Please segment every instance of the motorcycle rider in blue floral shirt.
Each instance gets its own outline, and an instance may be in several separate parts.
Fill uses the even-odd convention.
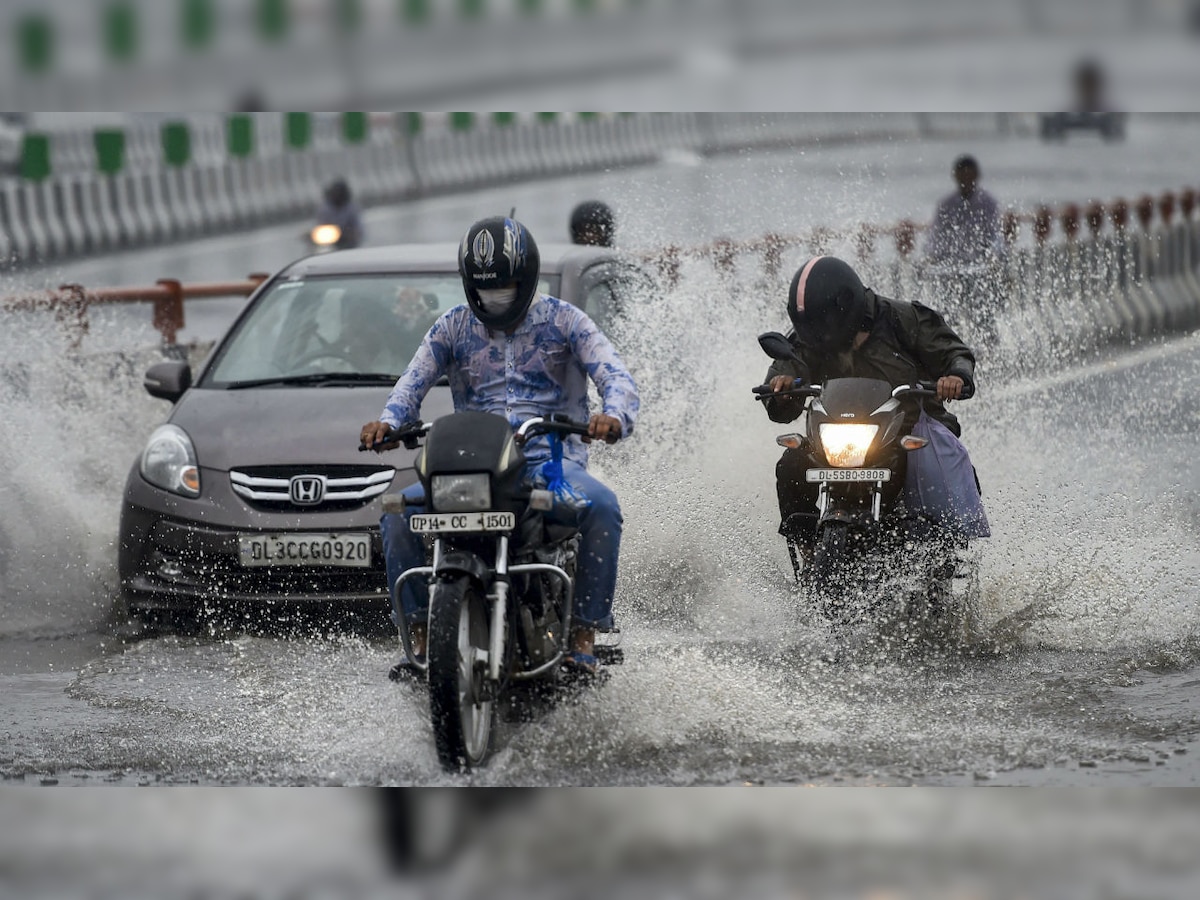
[[[563,475],[573,490],[591,502],[578,514],[581,542],[569,664],[586,673],[596,672],[595,631],[612,628],[612,609],[623,519],[615,493],[587,471],[588,444],[594,439],[612,443],[631,434],[640,403],[635,382],[606,336],[580,308],[538,292],[540,254],[531,233],[520,223],[504,216],[477,221],[464,235],[459,248],[459,266],[467,302],[446,312],[433,324],[407,368],[394,387],[379,420],[363,425],[360,438],[366,447],[380,451],[399,446],[386,440],[389,431],[418,421],[422,400],[441,376],[448,376],[455,410],[488,412],[505,416],[515,429],[530,417],[560,414],[589,423],[588,436],[564,441]],[[388,582],[393,584],[403,570],[426,564],[423,540],[409,529],[409,516],[422,510],[408,505],[404,514],[384,514],[381,525]],[[407,626],[414,656],[422,660],[427,642],[428,588],[418,578],[407,580],[393,615],[399,628]],[[548,441],[543,437],[526,444],[526,477],[532,477],[551,456]],[[597,385],[603,411],[590,413],[588,397],[588,379]],[[404,489],[406,498],[423,496],[420,484]],[[391,673],[394,679],[410,668],[405,659]]]

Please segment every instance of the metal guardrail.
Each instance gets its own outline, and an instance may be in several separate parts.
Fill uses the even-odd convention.
[[[1108,203],[1068,204],[1057,210],[1044,205],[1028,213],[1008,212],[1002,225],[1009,252],[1001,267],[1010,313],[1023,318],[1025,328],[1053,335],[1056,352],[1084,350],[1105,344],[1183,331],[1200,325],[1200,232],[1196,190],[1189,188],[1156,196],[1144,195],[1131,204],[1119,198]],[[817,228],[801,234],[770,233],[746,240],[723,239],[687,247],[667,246],[639,254],[645,264],[657,272],[663,290],[675,290],[705,267],[730,282],[754,283],[770,291],[782,288],[791,269],[809,255],[831,253],[853,259],[866,278],[888,295],[903,299],[924,299],[915,244],[923,225],[907,220],[887,225],[864,223],[849,229]],[[120,303],[152,303],[154,325],[169,348],[184,325],[185,301],[251,295],[268,276],[256,273],[244,281],[186,284],[165,278],[153,285],[89,289],[81,285],[0,298],[0,312],[49,311],[66,330],[71,348],[77,350],[88,329],[88,311],[91,306]]]
[[[255,273],[243,281],[183,283],[173,279],[162,279],[153,285],[90,289],[78,284],[63,285],[58,289],[11,296],[0,299],[0,309],[6,313],[19,312],[50,312],[66,331],[70,350],[78,350],[89,329],[88,310],[94,306],[116,304],[153,303],[153,326],[162,335],[164,347],[174,345],[178,332],[185,324],[185,301],[249,296],[270,276]]]

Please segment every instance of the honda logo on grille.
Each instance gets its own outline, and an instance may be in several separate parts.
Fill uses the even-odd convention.
[[[291,477],[289,484],[289,494],[291,502],[296,505],[305,506],[315,505],[322,502],[325,492],[325,478],[321,476],[309,475],[300,475]]]

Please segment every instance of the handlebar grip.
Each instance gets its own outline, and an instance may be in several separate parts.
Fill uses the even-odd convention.
[[[964,386],[959,399],[964,400],[970,399],[975,394],[975,389],[973,383],[969,382],[964,382]]]
[[[759,395],[767,394],[773,392],[771,387],[768,385],[765,384],[752,387],[752,392]]]

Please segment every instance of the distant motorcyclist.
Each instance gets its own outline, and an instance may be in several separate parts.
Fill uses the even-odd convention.
[[[354,200],[350,186],[346,180],[339,178],[328,185],[324,192],[323,201],[316,214],[317,225],[332,225],[337,227],[340,233],[336,241],[336,249],[351,249],[361,246],[364,238],[364,232],[360,208]]]
[[[821,384],[832,378],[858,377],[885,380],[894,387],[919,381],[936,382],[937,398],[925,401],[926,414],[945,425],[956,437],[961,435],[961,425],[943,404],[974,392],[975,357],[972,351],[945,322],[939,313],[921,304],[887,299],[866,288],[850,265],[834,257],[820,256],[810,259],[795,274],[789,287],[787,312],[794,329],[788,336],[801,362],[775,360],[764,380],[776,393],[792,388],[797,377],[807,384]],[[802,553],[811,552],[818,516],[816,505],[818,485],[806,482],[806,469],[818,467],[805,449],[787,449],[777,465],[777,493],[781,518],[780,533],[795,540]],[[764,406],[772,422],[791,422],[804,412],[804,398],[781,396],[767,399]],[[919,410],[912,410],[908,427],[916,423]],[[901,489],[897,481],[891,489]]]
[[[579,203],[572,211],[569,224],[572,244],[591,245],[607,247],[613,247],[615,235],[615,219],[612,209],[602,201],[590,200]]]
[[[459,249],[459,267],[467,302],[446,312],[434,323],[389,397],[380,419],[363,426],[360,437],[365,446],[379,450],[396,446],[385,442],[388,431],[418,421],[422,400],[440,377],[448,375],[455,411],[479,411],[504,415],[515,429],[529,418],[560,413],[590,425],[587,439],[613,442],[631,434],[639,405],[636,384],[610,342],[589,317],[575,306],[538,292],[540,255],[533,237],[521,223],[503,216],[476,221],[463,237]],[[563,466],[566,483],[590,501],[577,520],[581,539],[569,666],[587,674],[595,671],[594,632],[611,628],[622,519],[615,493],[587,471],[588,452],[585,444],[572,438],[565,443]],[[412,533],[406,516],[384,515],[381,524],[389,585],[407,568],[423,565],[425,549],[420,536]],[[411,579],[404,585],[396,618],[398,627],[408,627],[415,656],[425,653],[429,597],[426,586]],[[549,448],[540,441],[526,445],[527,477],[536,473],[549,456]],[[588,380],[597,386],[603,411],[589,410]],[[404,662],[392,670],[395,678],[403,674]],[[422,493],[418,484],[410,489],[414,498]]]

